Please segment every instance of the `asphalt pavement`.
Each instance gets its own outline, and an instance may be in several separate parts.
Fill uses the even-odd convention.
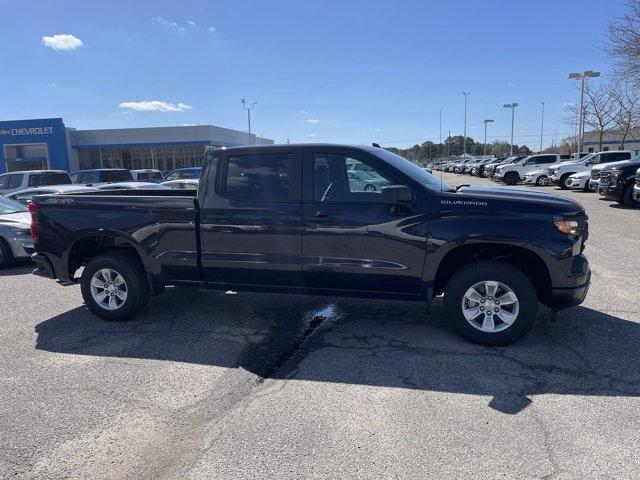
[[[553,187],[534,187],[579,200],[590,216],[590,235],[585,252],[593,270],[591,289],[583,305],[563,312],[555,323],[543,307],[536,326],[521,342],[505,348],[473,346],[457,336],[444,317],[440,298],[428,310],[423,303],[200,291],[174,287],[152,300],[143,314],[130,323],[106,323],[84,309],[78,286],[65,287],[31,274],[27,264],[0,272],[0,478],[42,479],[381,478],[639,478],[640,467],[640,210],[625,209],[592,193],[561,191]],[[481,178],[443,174],[451,184],[493,183]]]

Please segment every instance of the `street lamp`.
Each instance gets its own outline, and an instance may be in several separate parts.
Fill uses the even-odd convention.
[[[258,102],[253,102],[250,107],[246,104],[246,99],[242,98],[241,101],[243,108],[247,111],[248,125],[248,133],[251,134],[251,110],[253,110]]]
[[[582,81],[581,82],[580,111],[579,112],[579,124],[577,156],[579,159],[580,152],[582,148],[583,144],[584,126],[584,117],[583,113],[584,109],[584,95],[585,79],[591,77],[599,77],[601,72],[587,70],[583,72],[570,73],[568,76],[569,79],[578,80]]]
[[[463,147],[463,158],[466,158],[466,144],[467,132],[466,134],[467,128],[467,96],[471,93],[463,91],[462,93],[464,96],[464,126]]]
[[[492,119],[486,119],[483,121],[484,125],[484,153],[483,157],[486,157],[487,153],[486,151],[487,149],[487,124],[490,123],[494,122],[494,120]]]
[[[540,147],[539,152],[542,153],[543,139],[544,118],[545,101],[541,101],[542,109],[541,125],[540,142]]]
[[[504,103],[503,108],[511,108],[512,110],[511,132],[510,156],[513,156],[513,146],[514,128],[514,124],[515,108],[520,104],[513,102],[515,103],[505,104]]]

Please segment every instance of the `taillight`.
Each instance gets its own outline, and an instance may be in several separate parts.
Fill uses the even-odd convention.
[[[28,209],[30,213],[31,217],[30,227],[30,231],[33,241],[38,241],[39,239],[36,222],[37,218],[38,208],[37,204],[33,203],[28,203]]]

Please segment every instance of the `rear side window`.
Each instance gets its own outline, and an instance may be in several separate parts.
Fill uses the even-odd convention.
[[[72,183],[70,178],[68,174],[61,172],[52,172],[48,173],[29,174],[29,179],[28,186],[32,187],[36,187],[54,185],[68,184]]]
[[[287,202],[296,200],[297,190],[295,183],[299,183],[299,167],[295,155],[289,154],[253,154],[249,155],[241,155],[229,157],[225,182],[225,192],[227,196],[237,200],[250,201]]]
[[[600,163],[606,163],[625,160],[632,158],[630,152],[611,152],[609,153],[602,153]]]
[[[8,186],[7,188],[11,189],[20,187],[22,185],[23,175],[21,174],[13,174],[9,176]]]
[[[535,163],[538,164],[544,164],[553,163],[557,160],[555,155],[546,155],[544,156],[536,157],[535,159]]]

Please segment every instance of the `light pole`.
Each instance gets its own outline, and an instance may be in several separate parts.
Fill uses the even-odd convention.
[[[542,109],[541,124],[540,143],[540,147],[539,152],[542,153],[543,139],[544,118],[545,101],[541,101]]]
[[[490,123],[494,122],[494,120],[492,119],[486,119],[483,121],[484,125],[484,153],[483,157],[486,157],[487,153],[486,154],[487,146],[487,124]]]
[[[241,101],[243,108],[247,111],[248,125],[248,133],[251,134],[251,110],[253,110],[258,102],[253,102],[250,107],[246,102],[246,99],[242,98]]]
[[[464,96],[464,126],[463,147],[463,158],[466,158],[466,144],[467,132],[466,134],[467,126],[467,96],[471,93],[463,91],[462,93]]]
[[[514,130],[514,126],[515,108],[520,104],[513,102],[515,103],[505,104],[504,103],[503,108],[511,108],[512,110],[511,132],[510,152],[510,156],[513,156],[513,144]]]
[[[585,79],[589,77],[599,77],[601,72],[587,70],[583,72],[570,73],[568,76],[569,79],[581,81],[581,91],[580,100],[578,141],[577,150],[577,156],[579,159],[580,152],[582,148],[584,131],[584,95]]]

